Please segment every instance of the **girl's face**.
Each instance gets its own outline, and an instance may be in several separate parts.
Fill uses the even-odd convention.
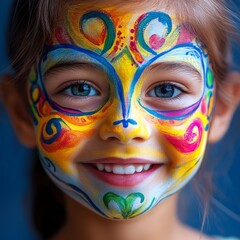
[[[202,161],[206,144],[209,124],[213,103],[213,80],[207,52],[193,34],[189,32],[183,23],[176,21],[174,16],[160,11],[144,12],[145,11],[119,13],[113,8],[94,7],[84,10],[83,5],[78,5],[69,9],[63,24],[56,27],[52,38],[47,45],[39,63],[33,70],[29,78],[29,99],[35,124],[36,137],[41,161],[50,178],[66,193],[88,208],[105,217],[114,219],[133,218],[149,210],[184,186],[195,174]]]

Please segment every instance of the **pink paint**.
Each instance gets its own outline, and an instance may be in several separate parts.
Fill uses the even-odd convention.
[[[179,37],[177,41],[177,45],[180,44],[192,42],[194,38],[194,34],[192,33],[188,30],[186,28],[183,24],[180,29],[180,33]]]
[[[204,116],[207,112],[207,106],[205,98],[203,98],[201,105],[201,111]]]
[[[164,44],[165,40],[166,39],[162,38],[156,34],[153,34],[149,39],[149,45],[150,45],[152,49],[156,50],[158,49]]]
[[[195,151],[199,146],[202,138],[203,129],[203,125],[202,121],[198,118],[194,120],[187,129],[183,137],[177,137],[169,135],[165,135],[166,139],[180,152],[185,153],[191,153]],[[193,129],[196,127],[198,129],[198,133],[193,132]]]

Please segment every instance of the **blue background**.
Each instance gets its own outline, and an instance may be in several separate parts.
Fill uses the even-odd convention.
[[[12,129],[6,112],[0,101],[0,150],[1,154],[0,169],[0,187],[1,191],[0,200],[0,239],[5,240],[23,239],[27,240],[36,238],[31,223],[31,193],[30,189],[31,159],[29,151],[20,145]],[[213,146],[208,147],[206,159],[208,159],[205,167],[194,180],[199,186],[204,186],[200,176],[210,170],[213,184],[215,187],[212,197],[209,201],[210,207],[207,212],[207,216],[204,231],[209,234],[227,236],[237,236],[240,238],[240,160],[239,152],[240,148],[240,109],[235,115],[228,133],[221,142]],[[202,205],[199,197],[196,193],[195,188],[191,183],[181,192],[179,214],[183,222],[196,228],[201,230],[202,216]],[[0,74],[8,70],[8,65],[5,46],[5,36],[7,16],[11,1],[0,2]],[[232,69],[240,71],[240,53],[239,48],[235,43],[233,59]],[[235,3],[239,6],[240,0]]]

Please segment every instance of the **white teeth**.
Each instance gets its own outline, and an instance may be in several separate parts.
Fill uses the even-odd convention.
[[[145,164],[147,165],[143,165],[145,166],[143,167],[146,172],[150,167],[152,165],[148,164]]]
[[[118,165],[114,165],[112,169],[112,172],[115,174],[124,174],[125,172],[124,173],[124,168],[122,166]]]
[[[103,171],[104,169],[104,165],[100,163],[98,163],[97,165],[96,163],[96,168],[97,166],[98,170]]]
[[[131,165],[110,165],[98,163],[94,166],[100,171],[104,171],[109,173],[111,172],[115,174],[134,174],[136,172],[138,173],[149,170],[151,166],[151,164],[139,165],[129,164]]]
[[[142,172],[143,171],[143,167],[144,166],[140,165],[136,167],[136,172]]]
[[[135,167],[132,165],[130,165],[126,167],[125,170],[125,174],[133,174],[135,171]]]
[[[105,166],[105,171],[108,172],[112,172],[112,168],[108,165]]]

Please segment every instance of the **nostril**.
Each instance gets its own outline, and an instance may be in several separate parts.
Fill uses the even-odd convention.
[[[136,140],[134,141],[141,142],[145,140],[141,137],[135,137],[134,140]]]
[[[115,141],[119,139],[116,137],[110,136],[112,137],[108,137],[109,142],[110,141]]]

